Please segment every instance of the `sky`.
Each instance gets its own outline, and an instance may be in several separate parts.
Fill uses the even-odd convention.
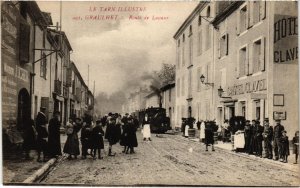
[[[95,80],[95,95],[100,92],[104,92],[108,94],[119,91],[124,91],[129,92],[133,87],[137,87],[140,83],[142,75],[146,72],[150,72],[161,68],[162,63],[175,64],[176,56],[176,45],[173,36],[184,21],[197,5],[196,1],[182,2],[114,2],[88,1],[84,2],[78,1],[62,1],[62,29],[66,34],[73,49],[71,55],[71,59],[76,65],[89,88],[93,92],[93,83]],[[50,12],[54,25],[59,22],[60,4],[58,1],[37,1],[41,11]],[[89,83],[88,80],[88,65],[89,67]]]

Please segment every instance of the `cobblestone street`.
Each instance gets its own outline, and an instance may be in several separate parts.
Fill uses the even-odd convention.
[[[267,185],[272,186],[278,186],[299,185],[299,169],[296,165],[291,168],[286,167],[285,164],[274,162],[268,162],[263,159],[257,158],[247,158],[222,149],[216,148],[215,152],[210,151],[205,152],[205,146],[197,142],[193,142],[186,139],[179,135],[169,135],[165,134],[158,137],[152,136],[152,142],[146,142],[142,141],[141,135],[138,133],[139,144],[135,154],[124,154],[121,152],[123,148],[119,145],[115,145],[113,149],[117,154],[115,157],[108,157],[105,151],[103,160],[94,160],[90,157],[85,160],[64,160],[57,164],[57,165],[41,183],[44,184],[79,184],[102,185],[186,185],[224,185],[263,186]],[[105,146],[107,151],[107,142]]]

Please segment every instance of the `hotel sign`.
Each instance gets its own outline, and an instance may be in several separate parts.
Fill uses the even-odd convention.
[[[282,15],[280,15],[276,14],[274,18],[274,63],[286,64],[297,63],[298,59],[298,18],[294,16]]]
[[[239,95],[247,93],[253,93],[255,92],[267,90],[267,86],[266,79],[262,79],[260,80],[252,81],[243,83],[243,84],[236,85],[228,87],[228,95],[231,96]]]

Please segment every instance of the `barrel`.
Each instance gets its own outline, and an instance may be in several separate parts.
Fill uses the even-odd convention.
[[[188,129],[188,133],[189,137],[195,137],[196,133],[196,129],[192,128],[194,129]]]

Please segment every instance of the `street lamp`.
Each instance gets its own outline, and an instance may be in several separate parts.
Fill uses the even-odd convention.
[[[213,87],[214,85],[214,83],[209,83],[205,82],[207,83],[203,82],[205,81],[205,76],[203,74],[200,76],[200,80],[202,84],[209,85]]]
[[[220,86],[218,90],[218,96],[221,98],[232,98],[230,97],[224,97],[222,96],[224,92],[223,88]]]

